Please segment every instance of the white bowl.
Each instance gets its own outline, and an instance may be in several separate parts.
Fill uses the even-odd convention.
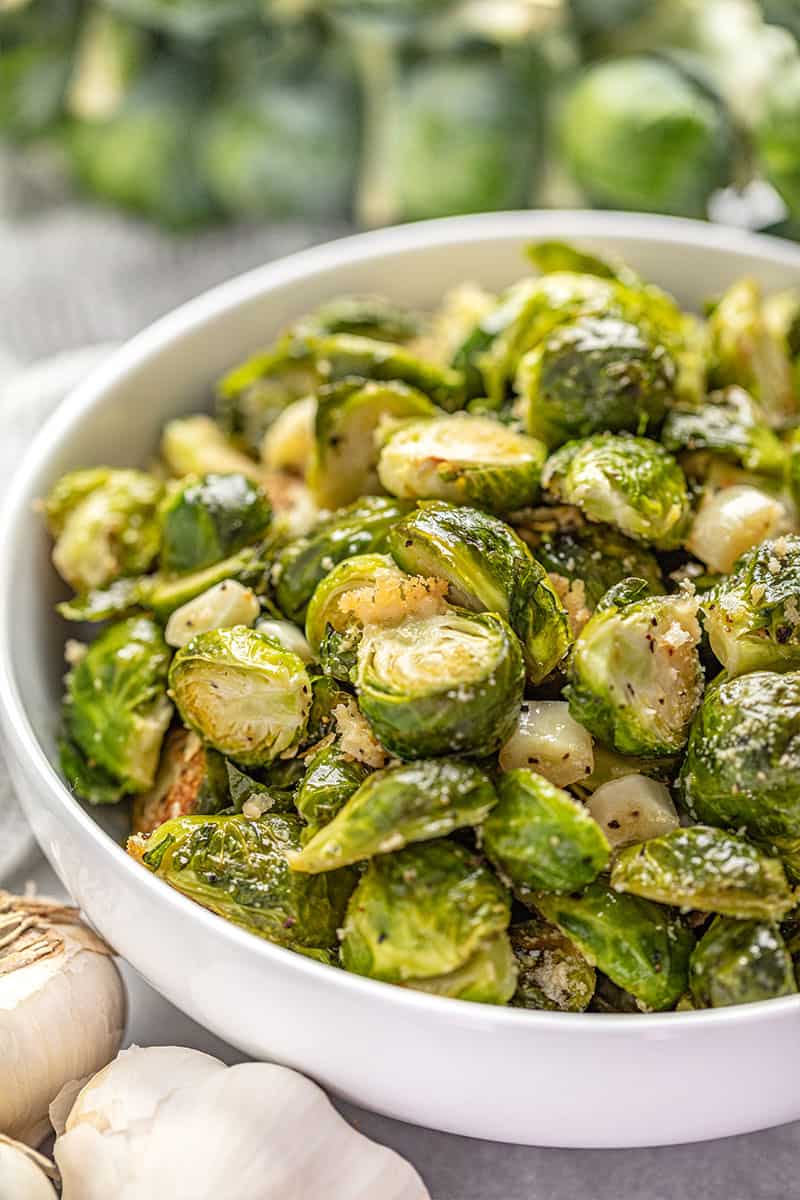
[[[708,1012],[630,1016],[535,1013],[436,998],[371,981],[320,965],[249,935],[196,906],[132,862],[113,838],[124,836],[124,813],[84,810],[63,785],[54,766],[65,630],[51,609],[62,591],[49,562],[48,540],[32,505],[60,473],[85,464],[133,465],[147,461],[165,419],[208,404],[214,377],[270,338],[279,327],[328,297],[347,292],[380,292],[417,306],[431,305],[450,286],[469,278],[496,289],[525,273],[522,248],[530,238],[563,237],[620,253],[636,268],[691,306],[745,273],[774,288],[800,283],[800,249],[785,243],[692,222],[616,214],[524,213],[453,219],[372,233],[304,252],[241,277],[177,310],[134,339],[80,387],[40,434],[5,501],[0,541],[0,702],[2,722],[23,805],[46,856],[95,927],[153,986],[200,1023],[246,1052],[297,1067],[350,1101],[394,1117],[460,1134],[529,1144],[581,1147],[639,1146],[700,1140],[749,1131],[800,1118],[800,996]]]

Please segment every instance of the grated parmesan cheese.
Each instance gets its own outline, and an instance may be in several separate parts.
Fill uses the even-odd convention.
[[[333,713],[336,723],[342,751],[358,761],[375,768],[384,767],[390,759],[390,755],[379,742],[354,700],[350,698],[347,703],[342,703],[334,708]]]
[[[381,570],[376,573],[374,581],[345,593],[338,599],[339,612],[352,616],[364,626],[371,625],[390,626],[399,624],[408,617],[424,618],[444,613],[447,609],[444,599],[449,586],[446,580],[416,576],[408,578],[401,577],[390,570]]]

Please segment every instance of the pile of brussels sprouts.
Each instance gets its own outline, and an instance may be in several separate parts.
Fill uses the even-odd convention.
[[[48,148],[84,193],[177,229],[222,220],[304,219],[379,224],[466,212],[571,204],[702,217],[718,211],[761,227],[781,222],[790,235],[800,227],[800,2],[791,0],[224,0],[8,0],[0,5],[0,142],[32,151],[37,164]],[[766,178],[773,189],[766,194],[748,185]],[[720,190],[730,198],[716,210]]]
[[[800,552],[800,291],[765,296],[753,280],[735,281],[701,320],[624,265],[551,241],[529,247],[533,270],[499,296],[465,283],[425,316],[378,297],[339,297],[302,318],[218,382],[215,417],[196,414],[168,422],[152,469],[87,468],[60,478],[44,502],[56,569],[73,592],[58,611],[98,636],[68,640],[61,769],[75,794],[94,805],[131,798],[130,854],[172,887],[253,934],[353,973],[444,996],[534,1009],[632,1012],[724,1006],[796,993],[800,940]]]

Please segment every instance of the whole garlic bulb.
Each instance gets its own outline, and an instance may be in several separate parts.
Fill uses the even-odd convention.
[[[0,891],[0,1133],[36,1146],[49,1131],[48,1106],[53,1097],[68,1080],[87,1077],[109,1062],[119,1047],[125,1020],[124,986],[106,945],[80,921],[77,910],[54,903],[13,896]]]
[[[56,1200],[56,1193],[47,1176],[52,1173],[52,1165],[48,1161],[25,1146],[0,1135],[0,1200]]]
[[[54,1148],[66,1200],[150,1200],[158,1195],[175,1200],[329,1200],[431,1200],[415,1169],[398,1155],[357,1133],[338,1115],[322,1091],[302,1075],[274,1064],[250,1063],[230,1067],[200,1052],[174,1047],[132,1048],[123,1052],[80,1091]]]

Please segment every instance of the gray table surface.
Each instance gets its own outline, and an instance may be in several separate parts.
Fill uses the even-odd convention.
[[[26,222],[0,223],[0,370],[83,345],[123,339],[185,298],[240,271],[345,230],[293,227],[213,233],[175,242],[132,223],[86,210],[68,209],[33,214]],[[364,1132],[407,1156],[420,1170],[435,1200],[667,1200],[783,1200],[798,1194],[796,1171],[800,1156],[800,1123],[734,1139],[687,1146],[629,1151],[568,1151],[498,1145],[427,1131],[342,1105],[342,1112]],[[132,999],[127,1042],[193,1045],[233,1062],[241,1056],[170,1006],[129,969],[124,967]],[[42,891],[54,892],[59,887],[44,860],[34,855],[10,884],[18,888],[31,877]]]

